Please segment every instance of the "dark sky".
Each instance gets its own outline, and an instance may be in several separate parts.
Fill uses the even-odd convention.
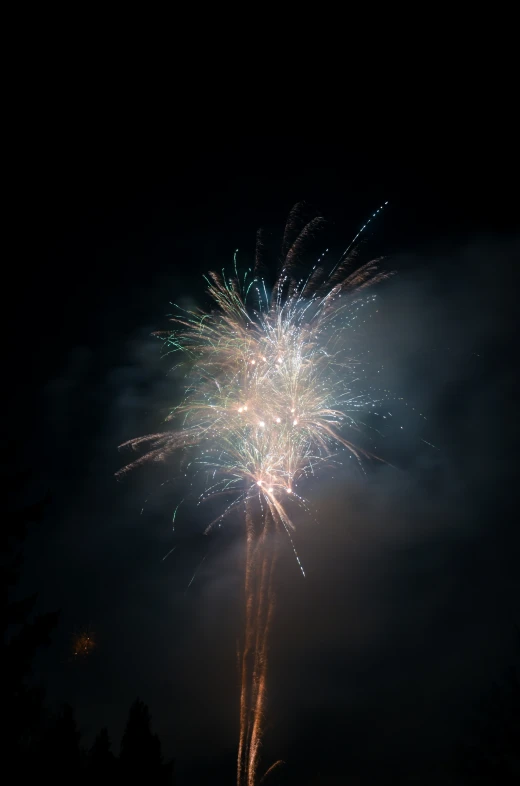
[[[212,510],[184,508],[174,535],[170,520],[182,492],[157,487],[169,475],[145,470],[117,483],[113,474],[125,461],[116,448],[124,440],[156,429],[176,391],[151,330],[164,326],[170,300],[205,303],[203,271],[230,264],[235,247],[250,254],[258,225],[279,233],[292,203],[304,198],[330,219],[324,235],[333,243],[348,242],[375,207],[389,199],[388,209],[367,235],[363,254],[384,254],[399,273],[382,291],[375,353],[385,362],[386,382],[429,420],[398,407],[396,414],[406,433],[389,433],[384,454],[393,465],[324,478],[307,489],[320,521],[299,520],[297,542],[308,575],[304,581],[289,551],[282,559],[272,653],[266,763],[278,756],[287,761],[288,782],[311,783],[319,772],[336,776],[394,768],[423,772],[426,762],[441,760],[464,732],[475,703],[514,658],[515,624],[520,623],[517,557],[520,544],[513,517],[518,429],[514,401],[519,236],[516,215],[514,158],[496,142],[478,155],[461,139],[377,148],[290,134],[208,135],[198,126],[158,139],[73,116],[68,123],[55,122],[24,148],[12,193],[15,253],[7,291],[9,326],[5,379],[9,379],[8,431],[13,465],[31,471],[27,501],[49,491],[51,498],[44,521],[34,527],[27,542],[22,590],[38,590],[40,610],[62,609],[59,626],[37,669],[51,702],[68,701],[75,706],[86,742],[106,724],[117,747],[130,703],[138,696],[148,703],[166,752],[177,756],[182,782],[232,782],[237,731],[236,639],[240,632],[241,554],[240,522],[234,519],[217,538],[201,535]],[[99,646],[84,663],[73,662],[69,642],[74,631],[89,625]],[[187,586],[203,555],[208,554],[188,591]]]

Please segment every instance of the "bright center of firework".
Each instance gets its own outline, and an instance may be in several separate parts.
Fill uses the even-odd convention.
[[[259,279],[227,280],[224,274],[210,273],[209,292],[216,306],[210,312],[189,312],[173,319],[181,327],[166,334],[166,348],[187,353],[186,392],[183,402],[170,413],[182,423],[179,430],[150,436],[150,452],[129,467],[148,459],[160,460],[179,449],[195,451],[190,465],[200,464],[199,476],[209,481],[200,498],[206,499],[213,494],[236,494],[224,513],[255,493],[263,497],[274,519],[291,528],[290,516],[272,489],[284,489],[295,501],[303,499],[292,491],[299,478],[315,476],[319,467],[343,462],[341,452],[346,449],[359,459],[361,452],[339,431],[343,423],[356,427],[356,415],[368,404],[375,406],[373,395],[365,395],[356,385],[362,377],[359,357],[349,355],[360,307],[375,299],[358,291],[380,279],[373,262],[357,268],[346,255],[328,277],[317,268],[312,275],[297,282],[287,264],[269,296],[266,284]]]
[[[291,526],[289,517],[273,491],[279,486],[292,496],[294,480],[302,475],[313,475],[319,464],[329,462],[345,447],[357,455],[355,449],[336,431],[346,412],[356,410],[364,403],[359,391],[352,389],[354,375],[359,377],[357,363],[344,353],[344,332],[349,330],[349,310],[342,305],[340,318],[333,299],[334,287],[323,298],[298,292],[284,304],[276,299],[259,310],[250,308],[237,280],[231,284],[215,274],[209,289],[219,309],[192,320],[187,330],[171,334],[171,342],[178,348],[181,341],[194,360],[192,368],[194,383],[189,386],[185,402],[178,410],[184,414],[183,438],[192,437],[194,444],[204,444],[202,463],[221,473],[223,478],[211,484],[215,493],[237,491],[247,498],[253,486],[268,495],[266,499],[286,525]],[[228,419],[229,401],[237,402],[235,410],[240,417]],[[305,429],[298,428],[302,414],[305,413]],[[287,419],[281,413],[290,413]]]

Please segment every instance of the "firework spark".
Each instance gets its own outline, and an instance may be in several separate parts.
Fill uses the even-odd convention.
[[[89,630],[84,630],[75,634],[74,633],[72,644],[72,651],[75,658],[83,658],[89,656],[96,646],[96,638],[94,633]]]
[[[297,205],[289,216],[283,242],[282,261],[277,279],[270,291],[261,275],[263,243],[259,233],[254,269],[239,277],[235,253],[234,276],[213,272],[206,278],[213,303],[212,311],[181,311],[171,319],[175,328],[160,334],[167,352],[182,352],[187,381],[183,401],[170,412],[168,419],[180,421],[181,427],[134,439],[121,446],[146,451],[120,471],[119,476],[149,461],[163,461],[178,450],[193,452],[190,464],[209,478],[200,499],[227,493],[231,499],[224,512],[207,527],[211,529],[237,508],[245,508],[246,550],[245,587],[246,621],[241,663],[240,731],[237,774],[239,786],[253,786],[256,782],[265,712],[268,636],[274,609],[273,577],[280,540],[288,537],[303,572],[291,535],[294,526],[290,509],[306,502],[297,491],[299,481],[337,460],[345,450],[360,462],[371,455],[347,435],[359,427],[358,415],[377,400],[359,390],[360,364],[350,340],[374,296],[365,289],[390,275],[379,270],[379,259],[359,265],[350,246],[328,273],[321,258],[307,276],[298,276],[301,252],[323,221],[316,217],[298,229],[300,209]]]

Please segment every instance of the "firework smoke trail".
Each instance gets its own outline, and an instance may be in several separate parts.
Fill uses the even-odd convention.
[[[278,550],[278,534],[274,519],[267,508],[258,515],[254,510],[255,500],[249,500],[246,506],[246,539],[247,545],[245,586],[246,606],[245,635],[241,665],[240,732],[237,768],[237,780],[239,784],[254,786],[259,758],[263,722],[265,715],[266,685],[268,650],[268,637],[275,604],[273,580]],[[260,530],[255,532],[255,522],[261,522]]]
[[[233,496],[223,513],[208,526],[208,530],[244,503],[246,538],[245,590],[245,629],[241,660],[240,726],[237,777],[239,786],[256,786],[265,711],[269,632],[274,610],[273,577],[281,539],[288,538],[303,572],[290,532],[294,529],[290,514],[291,506],[306,503],[296,491],[298,481],[337,461],[343,450],[348,452],[360,462],[367,457],[377,458],[346,437],[342,431],[359,429],[357,415],[384,399],[359,390],[360,361],[351,345],[365,308],[375,297],[364,290],[390,275],[378,269],[378,259],[360,265],[355,256],[355,242],[367,223],[328,273],[321,256],[308,275],[298,275],[302,252],[323,222],[319,216],[302,225],[299,205],[290,212],[284,237],[279,276],[269,292],[263,277],[263,237],[258,233],[254,270],[239,278],[235,253],[233,278],[212,271],[206,280],[214,305],[212,311],[182,311],[171,318],[175,329],[160,333],[167,352],[183,352],[187,384],[182,402],[171,411],[167,420],[180,420],[180,428],[130,440],[122,446],[146,451],[117,474],[122,475],[148,461],[163,461],[179,450],[190,456],[190,464],[211,478],[199,501],[224,493]]]

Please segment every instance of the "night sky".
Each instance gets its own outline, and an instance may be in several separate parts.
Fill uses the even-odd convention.
[[[318,524],[301,515],[296,540],[308,577],[303,580],[290,550],[282,557],[272,647],[265,763],[284,758],[287,783],[343,782],[342,777],[392,771],[424,773],[446,758],[467,730],[476,704],[515,659],[516,626],[520,623],[516,502],[518,420],[514,405],[519,242],[512,161],[499,144],[477,158],[461,140],[440,140],[434,147],[361,149],[335,141],[272,135],[208,138],[202,128],[185,129],[169,142],[78,121],[47,128],[25,152],[12,191],[15,254],[7,290],[9,320],[4,375],[10,401],[5,412],[11,468],[28,471],[25,503],[50,495],[44,520],[34,525],[27,538],[20,593],[37,591],[40,611],[61,610],[60,622],[34,670],[53,705],[66,701],[75,706],[85,745],[107,724],[116,751],[130,704],[138,696],[148,704],[166,754],[176,756],[180,783],[233,783],[237,734],[238,681],[235,646],[240,632],[243,545],[238,517],[215,536],[202,535],[213,509],[186,505],[172,533],[172,514],[184,490],[159,486],[169,471],[145,469],[118,482],[113,475],[126,461],[117,448],[126,439],[160,429],[162,415],[178,393],[152,331],[165,326],[170,302],[207,304],[202,273],[231,265],[235,247],[248,259],[259,225],[279,234],[291,205],[303,199],[328,219],[323,242],[335,248],[347,244],[374,209],[388,199],[388,209],[366,234],[362,254],[383,255],[398,274],[381,288],[377,327],[372,330],[374,353],[385,366],[385,382],[428,420],[399,407],[382,451],[390,463],[359,472],[333,472],[308,486],[306,494],[318,511]],[[96,634],[97,648],[79,664],[71,654],[71,636],[87,626]]]

